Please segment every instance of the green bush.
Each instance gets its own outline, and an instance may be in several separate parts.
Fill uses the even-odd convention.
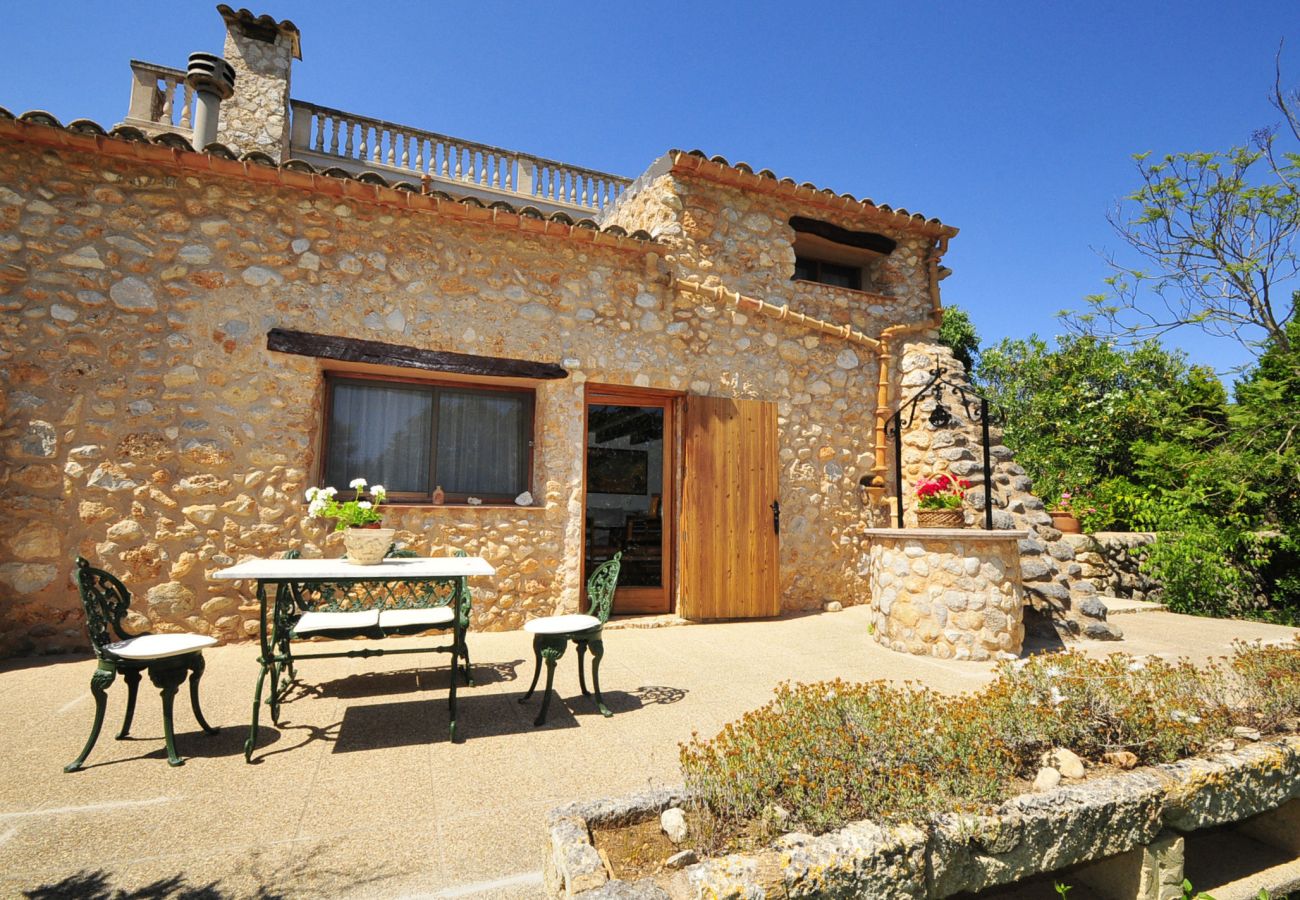
[[[946,696],[918,687],[840,681],[779,686],[773,701],[729,724],[713,739],[694,738],[681,746],[681,766],[710,850],[769,840],[777,830],[828,831],[860,818],[886,822],[922,820],[939,811],[983,811],[1015,792],[1016,780],[1033,778],[1045,750],[1062,746],[1094,762],[1110,751],[1130,751],[1143,763],[1166,762],[1195,754],[1230,735],[1235,724],[1270,730],[1300,716],[1300,637],[1283,647],[1237,646],[1229,664],[1204,666],[1117,654],[1099,659],[1075,653],[1048,654],[1000,665],[994,682],[978,693]]]

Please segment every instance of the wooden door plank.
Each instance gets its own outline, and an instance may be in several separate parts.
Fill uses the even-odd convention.
[[[686,403],[684,427],[685,447],[682,523],[682,615],[700,619],[774,616],[779,613],[778,542],[772,523],[771,502],[777,499],[778,485],[775,406],[769,402],[691,396]]]

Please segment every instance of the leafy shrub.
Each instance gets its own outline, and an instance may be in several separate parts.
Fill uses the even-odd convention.
[[[920,687],[838,681],[778,686],[773,701],[729,724],[711,741],[695,736],[681,747],[681,768],[712,849],[770,838],[778,829],[824,832],[861,818],[884,822],[922,819],[939,811],[983,811],[1010,794],[1017,778],[1032,778],[1046,749],[1061,746],[1096,762],[1108,751],[1129,750],[1142,763],[1166,762],[1195,754],[1232,734],[1233,725],[1248,724],[1266,731],[1300,715],[1300,639],[1282,647],[1237,646],[1229,665],[1199,665],[1117,654],[1098,659],[1067,651],[1001,664],[994,681],[979,693],[945,696]]]
[[[1225,617],[1244,617],[1262,610],[1266,605],[1261,573],[1271,554],[1269,543],[1253,533],[1238,531],[1199,517],[1189,517],[1171,530],[1161,532],[1143,564],[1143,570],[1162,585],[1161,601],[1174,612]]]

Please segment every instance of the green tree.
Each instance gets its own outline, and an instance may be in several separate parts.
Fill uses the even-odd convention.
[[[957,360],[963,363],[968,375],[973,374],[980,351],[980,340],[975,327],[966,311],[956,306],[946,306],[943,311],[943,317],[939,332],[939,342],[949,348]]]
[[[1300,154],[1286,148],[1300,141],[1300,94],[1282,91],[1279,65],[1272,101],[1285,118],[1285,130],[1270,128],[1257,131],[1250,146],[1236,146],[1225,152],[1174,153],[1154,160],[1150,152],[1135,156],[1140,185],[1108,216],[1114,230],[1144,261],[1133,267],[1111,257],[1110,293],[1090,296],[1088,311],[1061,314],[1075,331],[1142,338],[1193,325],[1212,335],[1238,340],[1257,356],[1270,346],[1285,351],[1291,339],[1286,325],[1295,318],[1299,294],[1288,284],[1300,271]]]
[[[1159,467],[1192,464],[1175,453],[1181,447],[1215,446],[1221,439],[1226,423],[1226,393],[1209,369],[1188,364],[1182,353],[1168,352],[1152,340],[1127,349],[1092,335],[1069,335],[1058,339],[1054,349],[1035,336],[1025,340],[1006,340],[982,353],[977,371],[977,383],[1005,413],[1004,439],[1034,482],[1038,494],[1051,501],[1067,490],[1092,494],[1097,509],[1084,519],[1091,529],[1142,527],[1151,516],[1150,503],[1157,494],[1147,488],[1147,481],[1175,485],[1180,477]]]

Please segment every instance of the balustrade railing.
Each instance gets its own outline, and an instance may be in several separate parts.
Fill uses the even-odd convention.
[[[544,207],[594,213],[613,200],[631,183],[629,179],[423,130],[416,129],[300,101],[292,101],[291,156],[315,163],[338,166],[352,170],[373,170],[399,173],[418,178],[427,176],[454,191],[488,196],[499,195],[514,202],[525,201]]]
[[[582,215],[593,215],[612,202],[632,183],[629,179],[552,160],[383,121],[301,101],[290,100],[292,114],[290,156],[321,166],[337,166],[353,172],[372,171],[418,179],[429,176],[438,188],[458,193],[537,206],[546,212],[561,210]],[[194,93],[181,70],[132,59],[132,86],[129,110],[123,122],[152,134],[167,131],[191,137]]]
[[[192,134],[193,89],[185,82],[186,74],[183,70],[132,60],[130,64],[133,76],[129,109],[123,124],[131,125],[152,133],[166,131],[178,133],[188,137]]]

